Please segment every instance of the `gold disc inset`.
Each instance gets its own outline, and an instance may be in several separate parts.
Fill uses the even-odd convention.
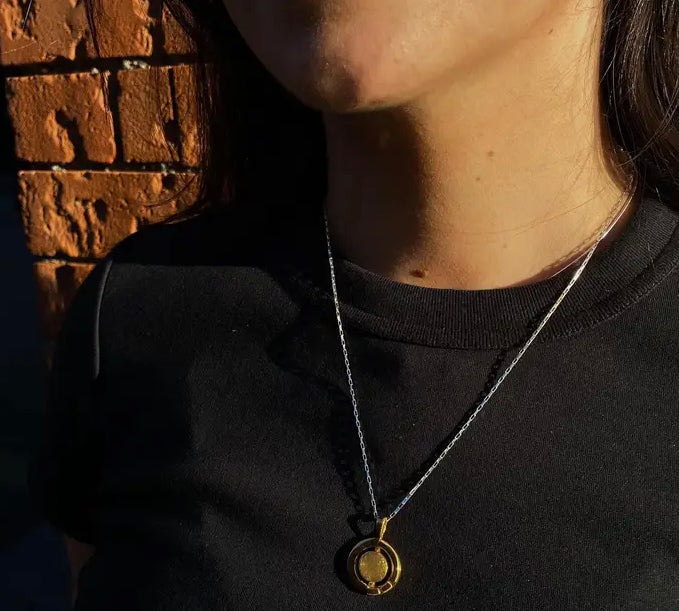
[[[350,579],[357,590],[363,593],[373,595],[379,595],[391,590],[397,584],[401,571],[401,565],[400,560],[394,548],[383,539],[372,537],[358,542],[352,549],[348,556],[347,567]]]
[[[389,568],[389,564],[387,559],[381,550],[369,550],[362,553],[358,562],[358,571],[361,577],[368,582],[380,582],[387,576]]]

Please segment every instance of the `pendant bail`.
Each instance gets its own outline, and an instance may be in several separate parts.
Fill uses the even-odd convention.
[[[378,539],[381,541],[383,538],[384,534],[386,530],[388,519],[387,517],[383,517],[380,522],[379,527],[379,532]]]

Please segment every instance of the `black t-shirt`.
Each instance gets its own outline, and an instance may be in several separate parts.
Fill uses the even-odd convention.
[[[41,448],[32,465],[29,484],[36,504],[53,524],[98,550],[80,574],[77,610],[370,609],[679,609],[679,213],[654,199],[644,199],[613,244],[596,251],[584,272],[528,350],[436,469],[390,522],[384,537],[400,555],[403,574],[393,590],[379,597],[359,594],[346,584],[343,567],[350,547],[375,531],[332,299],[322,214],[279,220],[269,226],[242,212],[146,227],[120,242],[86,279],[67,314],[55,356]],[[572,276],[575,266],[549,279],[518,287],[473,291],[425,288],[392,281],[336,255],[337,284],[357,399],[380,515],[390,513],[464,423]]]

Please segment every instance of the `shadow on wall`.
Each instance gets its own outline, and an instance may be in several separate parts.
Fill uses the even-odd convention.
[[[0,610],[11,611],[25,609],[58,611],[67,609],[69,576],[67,560],[60,535],[43,522],[28,502],[25,479],[28,461],[36,444],[41,411],[45,397],[47,370],[44,357],[44,340],[39,322],[37,295],[32,266],[33,258],[26,247],[16,194],[16,180],[17,164],[13,154],[14,144],[5,104],[4,78],[0,72],[0,336],[0,464]]]

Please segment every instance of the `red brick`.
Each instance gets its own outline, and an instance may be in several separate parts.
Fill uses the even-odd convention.
[[[19,173],[19,198],[28,247],[34,255],[50,257],[104,257],[114,245],[144,224],[159,221],[193,202],[195,198],[195,182],[174,200],[155,206],[171,197],[191,178],[191,174],[165,174],[149,172],[69,172],[28,171]]]
[[[79,3],[75,6],[71,0],[35,0],[32,13],[26,24],[25,30],[21,28],[27,4],[18,0],[3,0],[0,4],[0,62],[4,64],[18,64],[34,62],[48,62],[60,57],[74,60],[79,45],[87,44],[87,23],[83,4]]]
[[[180,162],[186,165],[196,167],[199,163],[199,146],[197,124],[197,109],[195,67],[191,65],[179,65],[174,67],[158,67],[120,71],[117,75],[120,91],[118,101],[123,157],[126,162]],[[171,78],[175,89],[175,107],[172,102]]]
[[[40,319],[46,339],[51,340],[56,339],[63,320],[64,315],[72,300],[78,288],[94,267],[94,263],[84,263],[53,260],[36,261],[33,265],[34,277],[37,289],[38,303]]]
[[[103,10],[97,17],[97,35],[102,57],[147,56],[153,53],[153,39],[151,30],[155,22],[150,16],[161,0],[116,0],[102,2]]]
[[[74,0],[34,0],[31,14],[23,30],[21,26],[27,2],[19,0],[0,0],[0,64],[20,64],[38,62],[51,62],[59,58],[73,60],[84,56],[94,57],[95,53],[88,27],[83,2]],[[152,27],[154,23],[149,14],[154,14],[160,0],[116,0],[103,3],[104,9],[97,19],[97,36],[102,57],[149,56],[153,49]]]
[[[33,161],[67,163],[77,160],[109,163],[114,160],[116,149],[114,139],[112,118],[105,105],[101,78],[107,78],[108,74],[75,73],[64,75],[48,75],[11,78],[7,80],[8,107],[15,134],[16,154],[22,160]]]
[[[178,161],[178,137],[171,95],[169,68],[158,68],[127,70],[116,73],[120,88],[118,102],[123,153],[124,160],[128,162],[161,162]]]
[[[164,50],[167,54],[174,55],[182,55],[196,53],[196,46],[170,12],[168,8],[164,5],[162,16],[162,22],[164,38]]]
[[[175,95],[178,119],[182,161],[185,165],[198,166],[200,162],[200,145],[198,137],[197,117],[198,117],[196,69],[194,65],[178,65],[173,68],[173,74],[175,89]]]

